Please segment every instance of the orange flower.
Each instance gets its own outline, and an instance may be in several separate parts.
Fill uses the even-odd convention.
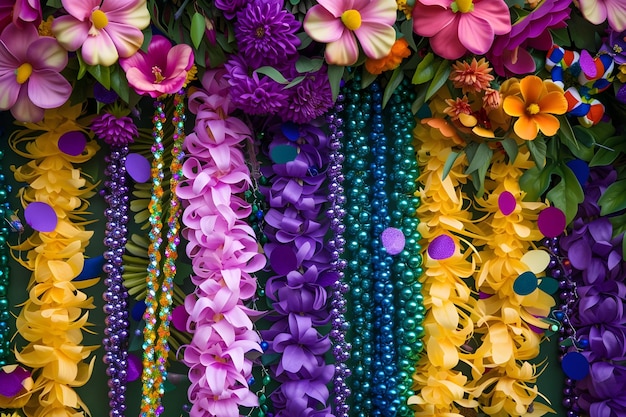
[[[540,131],[547,136],[552,136],[556,134],[560,126],[559,120],[552,114],[563,114],[567,111],[568,105],[562,89],[549,80],[544,81],[536,76],[530,75],[520,81],[520,96],[507,96],[504,101],[503,108],[506,114],[518,118],[514,125],[514,131],[521,138],[525,140],[534,140]]]
[[[461,88],[463,93],[474,92],[479,92],[487,88],[494,78],[490,73],[492,69],[483,57],[480,61],[476,61],[476,58],[473,58],[470,64],[464,61],[458,61],[451,67],[453,68],[449,78],[453,83],[456,88]]]
[[[496,90],[488,87],[485,91],[482,99],[485,110],[493,110],[499,108],[501,103],[501,99],[500,92]]]
[[[408,42],[403,38],[396,40],[390,52],[387,56],[380,59],[375,59],[367,58],[365,62],[366,70],[370,73],[376,75],[380,74],[385,71],[392,70],[398,67],[404,58],[410,56],[411,52],[408,46]]]
[[[445,101],[448,107],[443,110],[446,115],[450,116],[453,121],[459,119],[459,115],[464,114],[469,115],[473,112],[470,106],[467,96],[461,98],[451,99],[446,99]]]

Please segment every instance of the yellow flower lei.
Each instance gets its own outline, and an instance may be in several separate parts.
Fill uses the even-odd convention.
[[[96,284],[98,278],[73,282],[83,269],[85,249],[93,233],[85,230],[88,198],[94,195],[94,187],[73,164],[85,163],[96,154],[99,144],[89,139],[84,150],[79,156],[71,156],[58,149],[58,140],[65,132],[80,131],[87,135],[87,119],[79,120],[83,105],[67,106],[47,111],[43,121],[36,124],[24,124],[25,129],[16,131],[8,142],[15,153],[30,160],[24,165],[13,169],[16,181],[29,183],[17,193],[24,207],[33,202],[45,202],[54,209],[58,220],[56,228],[51,232],[35,232],[19,245],[12,247],[13,251],[27,251],[26,259],[16,258],[19,263],[33,272],[28,286],[29,298],[24,302],[16,323],[17,331],[28,343],[15,353],[17,361],[32,369],[34,382],[30,399],[22,409],[27,416],[51,415],[71,417],[89,415],[89,411],[73,388],[84,385],[90,378],[95,358],[87,359],[98,346],[82,346],[83,330],[88,324],[88,313],[83,310],[94,308],[93,300],[80,290]]]
[[[457,158],[446,177],[443,176],[445,162],[458,143],[445,136],[437,129],[418,123],[414,133],[421,173],[419,180],[423,187],[419,192],[421,203],[418,213],[421,221],[418,229],[423,237],[425,273],[422,277],[425,308],[425,355],[419,359],[414,377],[416,395],[409,399],[409,404],[415,405],[415,416],[462,416],[465,408],[479,409],[491,416],[540,416],[552,410],[547,405],[535,401],[540,394],[535,384],[539,371],[528,361],[537,357],[542,336],[534,332],[529,325],[546,328],[547,324],[538,317],[547,317],[554,302],[552,297],[538,289],[524,297],[513,292],[513,281],[530,267],[521,260],[528,251],[535,249],[534,242],[542,238],[535,224],[539,211],[547,206],[542,203],[524,202],[518,182],[524,171],[533,166],[526,148],[521,148],[514,163],[506,162],[503,154],[495,152],[485,186],[485,197],[478,199],[466,195],[461,188],[467,181],[465,156]],[[427,247],[434,238],[443,234],[451,236],[457,245],[454,255],[446,259],[436,260],[429,257]],[[517,203],[514,212],[506,216],[499,211],[498,198],[504,190],[514,195]],[[461,242],[471,249],[461,253]],[[474,220],[472,206],[480,217]]]

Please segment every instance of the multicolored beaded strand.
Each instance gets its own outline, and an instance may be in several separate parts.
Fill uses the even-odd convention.
[[[346,362],[349,358],[352,347],[346,339],[346,333],[349,327],[349,323],[346,319],[346,300],[344,295],[349,291],[349,286],[345,281],[345,274],[346,260],[341,258],[344,252],[345,241],[344,237],[345,227],[343,220],[346,213],[344,208],[345,200],[343,183],[344,179],[342,168],[344,159],[341,141],[344,135],[343,129],[344,121],[342,115],[344,108],[344,96],[341,91],[337,98],[333,111],[326,116],[326,120],[330,133],[330,164],[327,171],[329,195],[329,208],[326,213],[330,221],[330,227],[332,231],[332,237],[329,242],[332,258],[331,263],[333,270],[337,277],[331,293],[331,326],[330,336],[333,343],[333,355],[335,359],[335,372],[333,380],[333,391],[334,395],[333,412],[336,417],[349,417],[350,407],[346,400],[352,394],[346,380],[352,374]]]
[[[142,395],[140,417],[159,416],[163,410],[161,401],[164,390],[163,386],[164,376],[160,370],[165,368],[167,357],[162,350],[157,350],[157,323],[158,301],[157,297],[160,285],[160,268],[161,256],[160,249],[162,241],[162,205],[163,189],[162,184],[164,176],[163,169],[164,164],[163,159],[164,148],[163,141],[163,125],[166,121],[165,109],[163,103],[157,100],[154,104],[155,108],[153,119],[153,136],[154,142],[151,149],[153,157],[151,168],[152,184],[152,193],[149,205],[151,231],[150,229],[149,236],[151,242],[148,251],[149,260],[147,280],[147,291],[145,300],[146,308],[144,315],[145,326],[144,328],[142,388]]]

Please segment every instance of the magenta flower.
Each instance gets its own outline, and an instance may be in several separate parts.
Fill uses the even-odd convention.
[[[0,110],[10,110],[15,119],[25,122],[37,122],[42,120],[44,116],[44,109],[50,109],[59,107],[65,103],[71,94],[72,88],[70,84],[59,72],[65,68],[68,60],[67,53],[52,37],[40,37],[34,25],[28,25],[20,29],[13,24],[9,24],[2,32],[0,36]]]
[[[182,88],[186,81],[187,73],[193,65],[194,59],[192,48],[188,45],[184,44],[173,46],[167,38],[156,34],[152,38],[147,52],[140,51],[129,58],[120,58],[120,64],[124,70],[130,86],[134,88],[137,93],[141,95],[147,94],[154,98],[168,94],[173,94]]]
[[[41,2],[38,0],[0,0],[0,31],[4,29],[11,21],[22,29],[23,23],[32,23],[36,26],[39,25],[42,20],[42,15]]]
[[[609,26],[614,30],[619,32],[626,30],[626,2],[623,0],[579,0],[580,8],[585,18],[592,23],[598,25],[603,23],[608,19]]]
[[[465,55],[468,51],[476,55],[481,55],[486,53],[492,45],[495,35],[503,35],[509,33],[511,29],[509,9],[506,3],[502,0],[417,0],[413,9],[413,29],[416,34],[430,38],[430,45],[435,53],[447,59],[457,59]]]
[[[81,52],[84,61],[89,65],[98,65],[109,66],[115,63],[119,57],[126,58],[136,53],[141,46],[144,38],[141,30],[147,27],[150,22],[150,15],[146,5],[146,0],[62,0],[63,7],[70,15],[58,17],[53,21],[52,30],[59,43],[69,51],[75,51],[82,47]]]

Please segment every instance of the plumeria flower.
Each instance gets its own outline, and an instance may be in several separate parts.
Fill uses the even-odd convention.
[[[352,65],[358,60],[359,50],[356,41],[357,37],[366,56],[373,59],[379,59],[388,55],[396,39],[396,35],[393,26],[396,20],[397,4],[394,0],[318,0],[318,4],[309,9],[304,20],[304,29],[309,36],[316,41],[327,44],[325,54],[326,61],[330,64],[346,66]]]
[[[610,27],[617,32],[626,30],[626,2],[623,0],[579,0],[580,8],[585,18],[592,23],[598,25],[604,23],[607,19]]]
[[[42,15],[41,2],[38,0],[0,0],[0,30],[4,29],[11,21],[19,27],[21,28],[24,23],[32,23],[37,26],[42,20]]]
[[[0,36],[0,110],[10,110],[15,119],[25,122],[40,122],[44,116],[44,109],[50,109],[59,107],[67,101],[71,94],[72,88],[70,84],[59,72],[64,69],[68,61],[67,53],[57,42],[54,38],[39,36],[36,28],[32,24],[20,29],[13,24],[9,24]]]
[[[519,118],[514,125],[514,131],[521,138],[527,140],[534,140],[540,131],[548,136],[555,135],[560,127],[559,121],[553,114],[563,115],[567,110],[568,104],[562,89],[549,80],[545,81],[536,76],[532,75],[526,77],[520,81],[520,97],[516,95],[507,96],[503,103],[504,110],[508,115]]]
[[[430,45],[435,53],[446,59],[457,59],[465,55],[468,51],[476,55],[481,55],[486,53],[492,45],[495,35],[503,35],[511,32],[511,25],[509,9],[504,0],[416,0],[413,12],[413,29],[416,34],[430,38]]]
[[[144,37],[141,31],[150,24],[150,15],[146,5],[146,0],[62,0],[63,7],[69,14],[55,19],[52,26],[52,30],[59,43],[69,51],[75,51],[82,47],[81,54],[84,61],[89,65],[95,65],[112,66],[120,57],[126,58],[131,56],[137,52],[143,43]]]
[[[152,38],[147,52],[140,51],[129,58],[121,58],[120,64],[124,70],[130,86],[134,88],[137,93],[141,95],[147,94],[154,98],[168,94],[173,94],[180,90],[186,82],[188,71],[192,68],[194,60],[193,51],[189,45],[184,44],[173,46],[167,38],[156,34]]]

